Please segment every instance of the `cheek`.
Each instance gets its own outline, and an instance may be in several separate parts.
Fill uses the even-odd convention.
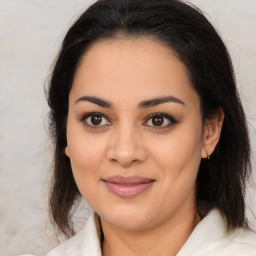
[[[193,192],[195,188],[195,183],[201,159],[201,130],[194,129],[183,127],[185,128],[176,131],[166,137],[154,142],[154,150],[151,152],[154,157],[154,162],[161,174],[159,176],[161,187],[161,191],[164,191],[162,199],[162,204],[168,207],[178,208],[189,198],[194,201],[193,195],[194,196]],[[170,202],[170,197],[172,204],[167,203]],[[157,198],[160,200],[161,196]]]
[[[74,178],[78,188],[82,196],[86,201],[89,205],[94,206],[95,197],[99,192],[97,188],[100,182],[101,175],[100,168],[102,160],[103,152],[102,141],[95,140],[90,136],[82,136],[76,133],[72,133],[72,136],[68,142],[69,147],[70,155],[71,166]]]
[[[100,167],[104,154],[104,141],[103,136],[86,132],[86,128],[76,122],[69,121],[67,127],[67,139],[68,149],[72,170],[75,180],[79,189],[82,194],[89,188],[92,186],[92,180],[96,181],[100,179]]]
[[[201,136],[201,129],[196,127],[191,128],[184,126],[179,128],[175,130],[167,136],[161,138],[157,138],[150,143],[155,146],[151,148],[151,154],[156,162],[158,167],[164,171],[167,175],[177,176],[186,171],[193,174],[197,172],[201,159],[201,149],[202,145]]]
[[[70,159],[73,164],[78,167],[86,166],[91,164],[93,165],[101,155],[101,152],[103,149],[102,145],[103,141],[103,137],[98,134],[88,133],[85,128],[82,124],[78,123],[71,118],[70,119],[67,126],[67,142]]]
[[[93,166],[97,163],[99,163],[99,158],[100,160],[102,148],[97,145],[97,143],[90,143],[90,140],[87,139],[83,141],[81,138],[77,141],[73,140],[69,145],[70,156],[71,162],[73,162],[76,167],[85,168],[86,171],[86,167]]]

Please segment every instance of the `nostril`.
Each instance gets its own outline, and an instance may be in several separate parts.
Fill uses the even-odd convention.
[[[111,141],[111,143],[107,149],[106,156],[112,163],[118,164],[124,167],[128,167],[133,164],[139,163],[144,161],[147,157],[146,151],[142,144],[138,144],[134,137],[133,136],[133,141],[130,134],[129,138],[130,138],[128,142],[128,136],[124,141],[124,137],[120,138],[121,137],[115,137],[115,139]]]
[[[118,164],[123,167],[128,167],[134,164],[135,163],[137,163],[141,161],[138,159],[134,159],[130,160],[132,159],[118,158],[111,158],[110,161],[115,164]]]

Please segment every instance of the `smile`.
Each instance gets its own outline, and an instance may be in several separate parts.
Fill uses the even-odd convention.
[[[122,176],[113,176],[103,180],[105,183],[109,191],[118,196],[124,198],[131,198],[136,196],[148,189],[152,186],[155,180],[137,176],[124,177]]]

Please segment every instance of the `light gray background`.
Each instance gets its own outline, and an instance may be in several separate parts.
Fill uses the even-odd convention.
[[[47,192],[50,169],[51,147],[46,134],[47,122],[47,107],[44,95],[44,84],[49,73],[51,64],[55,57],[63,37],[68,28],[79,14],[93,1],[71,0],[0,0],[0,119],[0,232],[0,256],[15,255],[25,252],[39,254],[48,251],[55,243],[47,215]],[[256,0],[190,0],[203,10],[221,34],[230,51],[236,71],[239,90],[243,101],[250,125],[250,131],[254,156],[256,150],[256,89]],[[255,189],[251,181],[248,188],[248,206],[256,214]],[[252,214],[249,210],[247,215],[251,218]],[[255,225],[255,220],[251,219],[251,224]],[[255,160],[255,156],[253,160],[255,174]]]

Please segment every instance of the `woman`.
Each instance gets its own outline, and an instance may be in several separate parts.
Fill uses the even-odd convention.
[[[48,101],[51,111],[51,121],[50,126],[55,144],[54,174],[50,203],[51,216],[59,231],[71,238],[51,251],[48,255],[115,255],[208,255],[256,255],[256,234],[248,228],[245,217],[244,193],[246,180],[250,173],[250,152],[246,122],[235,84],[232,66],[228,52],[219,36],[212,26],[198,9],[177,0],[99,0],[83,13],[67,33],[53,71],[48,93]],[[94,211],[82,231],[74,236],[71,209],[82,196]]]

